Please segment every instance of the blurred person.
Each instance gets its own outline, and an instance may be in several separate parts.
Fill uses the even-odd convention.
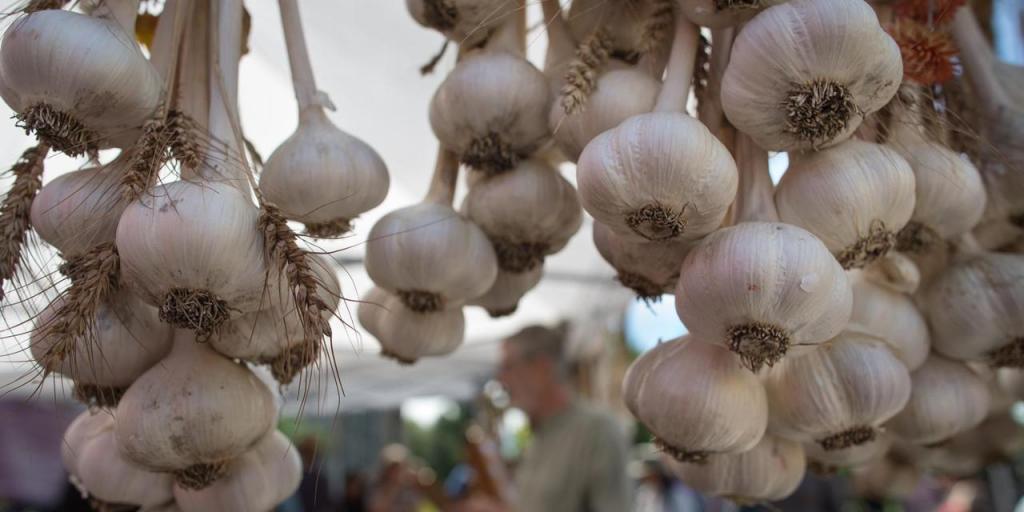
[[[637,486],[633,502],[632,512],[699,512],[703,509],[700,495],[685,486],[658,460],[650,459],[639,462]]]
[[[362,473],[353,471],[346,474],[345,479],[345,484],[341,512],[367,512],[366,483],[366,478]]]
[[[477,496],[460,505],[459,512],[625,512],[630,508],[630,483],[627,477],[628,447],[626,438],[617,421],[609,414],[576,399],[570,381],[564,354],[566,330],[531,326],[502,341],[502,355],[497,377],[508,393],[512,405],[520,409],[528,416],[533,437],[517,467],[515,478],[516,504],[503,504],[486,497]]]
[[[322,472],[322,463],[318,455],[319,441],[314,435],[307,435],[295,444],[303,463],[303,473],[300,485],[295,495],[298,499],[302,512],[326,512],[334,509],[329,498],[329,491],[327,481]]]
[[[368,512],[417,512],[424,500],[418,488],[416,476],[410,467],[408,462],[409,456],[408,451],[403,445],[393,444],[383,448],[381,454],[381,468],[376,482],[371,490],[367,508]]]

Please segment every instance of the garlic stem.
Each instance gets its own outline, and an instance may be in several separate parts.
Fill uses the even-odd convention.
[[[174,59],[173,55],[175,46],[180,47],[180,30],[184,25],[179,21],[187,8],[184,4],[189,0],[167,0],[160,18],[165,22],[158,24],[153,40],[150,61],[156,70],[166,81]],[[174,22],[166,22],[170,19]]]
[[[135,23],[139,8],[140,0],[104,0],[91,12],[91,16],[117,22],[128,36],[134,37],[135,31]]]
[[[985,252],[984,248],[979,243],[972,232],[968,231],[958,237],[955,243],[956,249],[955,261],[962,261]]]
[[[774,202],[774,188],[769,171],[768,158],[768,153],[757,145],[752,138],[737,129],[735,140],[735,153],[740,176],[739,187],[736,204],[738,222],[778,222],[779,218]]]
[[[725,119],[719,92],[721,87],[722,77],[728,64],[735,33],[734,27],[712,29],[712,52],[710,58],[710,65],[706,96],[698,107],[698,117],[713,134],[721,138],[720,132]]]
[[[214,24],[210,42],[211,72],[209,79],[210,95],[209,130],[213,144],[222,145],[223,153],[207,159],[204,178],[210,181],[226,181],[247,195],[249,190],[249,177],[245,166],[244,149],[236,146],[236,135],[234,126],[237,121],[232,119],[237,113],[238,63],[241,56],[242,24],[243,11],[242,0],[218,0],[210,2],[211,18]]]
[[[459,163],[457,155],[448,148],[439,147],[435,168],[427,194],[423,202],[430,202],[440,204],[451,205],[453,201],[458,177]]]
[[[995,57],[981,30],[973,12],[969,6],[963,6],[957,13],[952,24],[952,31],[955,41],[961,52],[960,62],[964,67],[968,77],[976,88],[982,105],[990,116],[998,116],[1002,110],[1013,105],[994,71]]]
[[[564,18],[559,0],[541,0],[548,41],[548,51],[554,58],[548,58],[549,62],[557,62],[566,61],[572,58],[577,44],[570,32]]]
[[[699,29],[683,15],[677,13],[675,33],[665,79],[654,109],[657,112],[684,112],[692,81],[696,58],[696,52],[698,47]]]
[[[521,57],[525,55],[525,46],[523,38],[525,23],[525,8],[521,8],[516,10],[509,14],[507,19],[502,21],[486,43],[486,49],[493,51],[504,51]]]
[[[209,11],[203,6],[192,2],[190,8],[184,12],[187,20],[182,48],[182,61],[177,82],[177,90],[171,100],[175,107],[196,122],[201,132],[205,132],[208,125],[210,109],[210,90],[208,86],[210,73],[209,49],[210,27]],[[181,176],[184,180],[198,179],[198,169],[182,165]]]
[[[300,113],[311,107],[319,107],[318,95],[313,72],[305,39],[300,15],[296,0],[279,0],[279,6],[286,43],[289,63],[296,98],[298,102]]]

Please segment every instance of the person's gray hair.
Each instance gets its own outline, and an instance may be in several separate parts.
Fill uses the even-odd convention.
[[[552,328],[536,325],[526,327],[504,340],[505,343],[515,346],[519,357],[525,360],[529,360],[541,357],[549,359],[554,365],[560,375],[565,375],[567,365],[565,350],[568,326],[565,322],[556,328]]]

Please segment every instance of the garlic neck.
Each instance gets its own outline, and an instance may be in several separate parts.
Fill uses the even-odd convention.
[[[548,41],[547,62],[566,62],[573,58],[577,43],[574,39],[569,30],[562,13],[562,9],[559,0],[541,0]]]
[[[969,5],[960,8],[954,18],[952,25],[952,31],[955,41],[961,52],[960,62],[964,67],[967,75],[977,92],[976,96],[981,102],[988,114],[996,119],[1002,110],[1013,105],[999,80],[994,70],[995,58],[991,49]]]
[[[425,197],[423,201],[438,204],[451,205],[453,201],[457,182],[459,165],[458,158],[454,152],[446,148],[439,148],[435,168],[427,195]]]
[[[238,64],[241,57],[241,48],[243,8],[241,0],[216,0],[209,3],[210,12],[213,23],[210,45],[211,64],[209,85],[210,93],[209,131],[213,145],[218,147],[212,150],[202,177],[210,181],[226,181],[247,196],[250,191],[249,178],[245,156],[244,143],[241,137],[237,106],[238,84]]]
[[[207,6],[192,0],[183,0],[180,7],[184,8],[184,3],[191,3],[190,8],[184,10],[185,22],[181,53],[181,63],[171,95],[171,106],[194,120],[201,131],[207,132],[210,110],[210,76],[211,70],[209,49],[210,45],[211,23]],[[183,165],[181,169],[182,180],[200,180],[199,169]]]
[[[736,204],[738,222],[779,222],[779,217],[774,202],[774,186],[771,179],[768,162],[768,153],[757,145],[752,138],[737,130],[735,141],[735,154],[739,171],[739,186]]]
[[[713,134],[721,138],[721,130],[725,120],[724,114],[721,104],[720,95],[715,92],[720,91],[722,79],[730,57],[735,31],[733,27],[712,30],[712,49],[706,95],[698,105],[698,117]]]
[[[203,349],[196,340],[195,332],[188,329],[174,329],[172,341],[173,344],[169,358],[186,357],[192,357]]]
[[[677,13],[676,20],[675,33],[665,78],[654,109],[657,112],[684,112],[689,93],[696,61],[696,53],[698,45],[699,29],[683,15]]]
[[[90,13],[91,16],[104,19],[115,22],[123,29],[125,33],[134,38],[135,30],[135,23],[139,8],[140,0],[102,0]]]
[[[153,41],[150,61],[156,70],[166,80],[171,80],[170,73],[172,67],[177,59],[178,51],[182,44],[181,37],[184,27],[185,18],[191,4],[190,0],[167,0],[160,18],[167,21],[158,24]]]
[[[317,126],[331,123],[324,109],[318,105],[311,105],[299,110],[299,124],[303,126]]]
[[[307,108],[319,104],[315,80],[302,27],[301,19],[296,0],[279,0],[279,6],[286,43],[289,63],[296,98],[299,106],[300,116]]]
[[[490,37],[486,44],[486,49],[490,51],[504,51],[521,57],[525,57],[525,34],[526,30],[525,7],[522,0],[515,0],[519,7],[509,14],[506,20],[502,22]]]

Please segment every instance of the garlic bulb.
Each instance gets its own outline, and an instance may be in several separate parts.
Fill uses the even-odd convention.
[[[596,220],[593,224],[593,241],[600,255],[616,270],[618,281],[624,286],[633,290],[641,300],[657,301],[664,293],[673,293],[682,262],[695,244],[681,241],[659,242],[635,242],[623,238]]]
[[[696,24],[711,28],[723,28],[737,25],[750,19],[763,9],[787,0],[676,0],[681,12]]]
[[[885,341],[907,368],[912,371],[924,363],[929,354],[930,342],[928,327],[924,317],[910,297],[874,283],[862,276],[852,278],[853,308],[850,320],[851,328],[861,329]]]
[[[825,150],[796,157],[782,178],[775,193],[775,203],[781,220],[811,231],[824,243],[846,269],[863,267],[888,253],[895,244],[896,235],[910,219],[914,209],[914,174],[910,166],[896,151],[876,144],[855,140],[851,140]]]
[[[64,10],[50,9],[35,12],[15,20],[7,30],[0,45],[0,70],[6,85],[15,95],[4,95],[10,106],[16,113],[21,126],[55,149],[74,156],[105,147],[127,147],[134,142],[144,121],[153,113],[161,99],[162,85],[160,77],[143,55],[133,37],[125,32],[115,20],[95,18]]]
[[[462,209],[467,218],[482,229],[494,247],[499,269],[510,272],[526,272],[542,264],[545,257],[562,249],[582,223],[582,211],[574,188],[557,170],[538,160],[529,160],[521,163],[511,171],[474,182],[465,198]]]
[[[853,488],[857,495],[877,499],[908,499],[919,487],[919,483],[923,475],[921,470],[905,455],[894,448],[887,456],[862,467],[856,468],[852,475]]]
[[[296,449],[284,434],[274,429],[251,449],[234,461],[225,476],[205,489],[194,490],[174,486],[174,498],[183,509],[192,512],[249,511],[271,510],[290,496],[298,489],[302,476],[302,461]]]
[[[499,269],[496,280],[489,291],[481,296],[469,301],[469,305],[479,306],[484,308],[493,319],[514,314],[522,297],[539,283],[543,275],[543,266],[541,265],[525,272],[515,273]]]
[[[305,224],[307,232],[317,237],[335,237],[350,231],[350,220],[382,203],[387,194],[390,180],[386,166],[381,158],[369,145],[337,128],[327,117],[322,108],[313,105],[302,112],[298,129],[269,156],[260,175],[259,185],[266,199],[278,206],[287,218]]]
[[[870,442],[879,434],[878,427],[898,413],[907,402],[911,392],[911,378],[906,368],[883,341],[877,338],[853,331],[845,331],[828,343],[803,356],[787,358],[766,373],[764,381],[770,405],[772,430],[788,438],[816,442],[826,451],[840,450]]]
[[[903,410],[886,424],[888,429],[903,440],[920,445],[930,445],[944,441],[956,434],[973,428],[982,422],[987,414],[990,398],[986,383],[964,364],[933,354],[911,374],[913,384],[910,399]]]
[[[1024,229],[1009,220],[993,220],[983,221],[975,226],[971,233],[982,247],[988,250],[998,251],[1002,251],[1024,241]],[[989,200],[986,204],[990,204],[993,195],[990,191],[987,195]]]
[[[407,9],[416,22],[425,27],[434,29],[442,33],[450,40],[468,48],[472,48],[487,40],[502,23],[511,15],[518,4],[507,0],[406,0]]]
[[[554,141],[570,161],[576,162],[589,142],[602,133],[617,126],[630,117],[649,112],[654,108],[657,94],[660,88],[660,83],[650,75],[632,68],[610,70],[602,74],[596,81],[596,88],[587,98],[585,107],[580,111],[567,115],[560,101],[553,102],[548,119],[549,125]]]
[[[474,169],[490,174],[504,172],[516,166],[520,159],[528,156],[540,147],[549,135],[547,119],[550,93],[545,76],[522,57],[502,51],[480,51],[468,55],[460,62],[439,87],[431,101],[429,116],[432,129],[442,144],[456,152],[460,161]]]
[[[900,252],[891,251],[887,254],[864,268],[860,274],[864,280],[898,293],[905,294],[915,294],[919,288],[922,280],[921,271],[913,259]]]
[[[656,442],[664,451],[680,461],[702,463],[724,453],[739,453],[753,448],[764,435],[768,419],[768,404],[763,387],[756,376],[744,368],[734,354],[715,345],[704,343],[693,337],[685,337],[677,340],[662,343],[641,356],[631,365],[623,381],[623,398],[630,411],[656,438]]]
[[[108,505],[126,505],[139,506],[144,508],[159,506],[173,501],[172,488],[174,477],[170,474],[151,471],[126,459],[117,448],[114,428],[111,427],[88,441],[80,452],[76,462],[77,477],[92,499]]]
[[[986,361],[995,366],[1021,367],[1024,363],[1020,349],[1024,344],[1024,256],[1004,253],[980,253],[950,267],[924,292],[924,303],[931,329],[933,346],[941,354],[956,359]]]
[[[943,146],[933,143],[918,143],[899,149],[914,170],[916,185],[916,201],[911,221],[899,235],[898,247],[901,251],[916,252],[925,252],[942,239],[950,239],[971,230],[980,220],[985,208],[985,190],[979,173],[970,162]]]
[[[87,443],[101,434],[114,428],[114,416],[108,411],[93,411],[87,410],[80,413],[71,423],[65,431],[60,447],[62,463],[67,471],[78,479],[78,461]]]
[[[899,47],[881,27],[875,13],[865,1],[792,0],[765,9],[746,25],[735,39],[730,62],[724,74],[721,90],[722,105],[728,120],[740,130],[748,134],[764,149],[782,151],[816,149],[832,145],[850,137],[859,126],[864,116],[881,109],[896,93],[904,73]]]
[[[461,308],[456,307],[426,312],[418,312],[411,310],[398,298],[377,287],[368,292],[358,307],[357,316],[361,325],[382,344],[381,354],[402,364],[412,364],[422,357],[447,355],[459,347],[463,341],[465,329],[465,318]]]
[[[866,465],[883,458],[889,450],[892,443],[892,437],[882,434],[878,434],[870,441],[863,444],[851,446],[843,449],[827,450],[818,443],[814,442],[803,442],[803,447],[810,461],[818,464],[827,470],[842,468],[852,468]]]
[[[852,306],[852,293],[845,272],[821,241],[805,230],[787,224],[767,222],[744,222],[711,234],[692,250],[683,262],[676,290],[676,309],[684,324],[700,339],[719,344],[737,353],[752,370],[776,363],[788,353],[798,355],[837,335],[848,323]]]
[[[114,242],[119,218],[127,205],[120,192],[119,185],[122,174],[128,162],[128,157],[120,156],[109,165],[76,171],[61,175],[41,188],[31,206],[31,224],[42,239],[59,250],[65,258],[81,254],[102,243]]]
[[[131,383],[165,356],[171,349],[171,329],[157,319],[157,311],[126,292],[117,293],[99,306],[86,331],[87,335],[68,342],[47,329],[64,302],[64,297],[56,298],[38,317],[30,341],[31,355],[45,371],[58,373],[74,380],[74,396],[87,404],[105,407],[114,406]]]
[[[176,330],[173,349],[168,357],[141,376],[121,399],[116,412],[116,436],[121,453],[129,460],[153,470],[173,472],[178,485],[192,489],[204,488],[222,476],[233,460],[247,450],[271,429],[276,419],[276,407],[270,390],[246,367],[223,357],[195,341],[193,335],[184,330]]]
[[[160,309],[160,319],[176,327],[194,329],[203,339],[231,317],[259,309],[267,292],[267,270],[264,260],[263,238],[257,229],[257,212],[247,197],[228,184],[177,181],[156,187],[126,209],[119,222],[116,237],[123,279],[135,294]]]
[[[711,457],[705,464],[679,463],[672,464],[673,471],[684,483],[703,494],[722,497],[741,503],[751,504],[779,500],[791,494],[797,489],[805,474],[806,462],[804,451],[800,444],[768,434],[752,449],[738,454],[724,454]]]
[[[1018,400],[1024,399],[1024,369],[1012,368],[1000,368],[997,373],[998,385],[1002,390]]]

